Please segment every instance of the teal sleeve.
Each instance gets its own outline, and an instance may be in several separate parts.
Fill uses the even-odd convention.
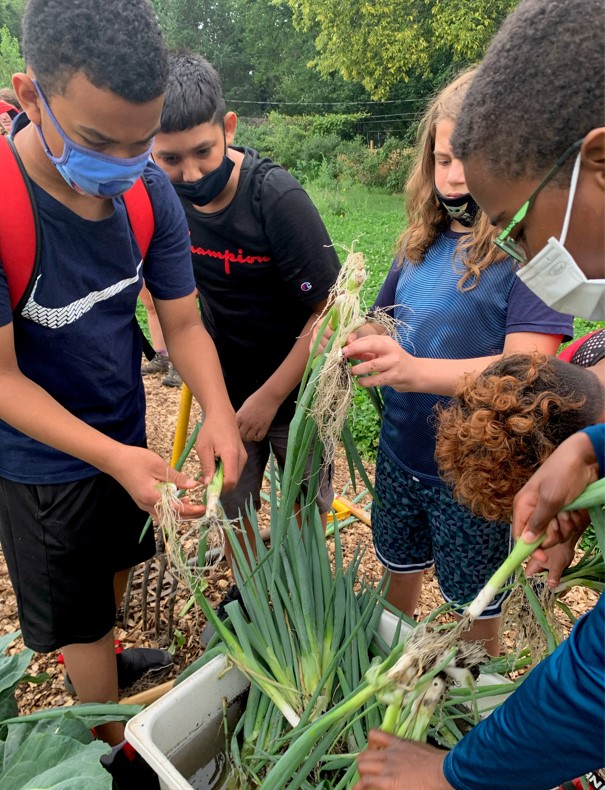
[[[543,661],[531,671],[519,689],[486,719],[474,728],[448,755],[444,763],[444,775],[455,790],[534,790],[553,787],[605,766],[605,597],[601,596],[594,609],[578,621],[570,635],[551,656]]]
[[[588,435],[593,445],[599,466],[599,477],[605,477],[605,423],[601,423],[584,428],[582,432]]]

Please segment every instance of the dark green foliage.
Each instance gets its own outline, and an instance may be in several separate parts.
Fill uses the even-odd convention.
[[[349,425],[356,445],[362,457],[366,459],[375,459],[377,450],[380,430],[380,419],[366,391],[357,386],[354,393],[352,410],[349,419]]]
[[[17,38],[13,36],[7,26],[0,26],[0,87],[10,87],[12,75],[17,72],[24,70],[24,64]]]
[[[305,185],[319,181],[322,187],[333,188],[336,183],[346,187],[356,184],[392,192],[403,192],[411,166],[413,151],[404,141],[393,137],[389,138],[382,147],[371,150],[361,138],[354,135],[355,127],[363,118],[362,114],[311,116],[287,116],[272,111],[264,122],[259,124],[239,123],[236,135],[236,144],[255,148],[263,155],[268,156],[290,171]]]
[[[22,18],[25,5],[25,0],[0,0],[0,27],[7,27],[11,35],[16,39],[20,40],[22,33]]]

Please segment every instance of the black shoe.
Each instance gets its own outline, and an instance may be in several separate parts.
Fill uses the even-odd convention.
[[[166,374],[169,369],[169,359],[166,354],[156,353],[154,356],[149,362],[142,366],[141,372],[142,376],[162,373]]]
[[[116,654],[118,674],[118,687],[122,690],[129,687],[138,681],[144,679],[154,683],[169,672],[173,665],[173,656],[166,650],[147,648],[127,648]]]
[[[153,685],[171,669],[173,664],[172,654],[165,650],[146,648],[127,648],[116,654],[116,658],[118,674],[118,688],[123,690],[142,680],[146,681],[148,685]],[[71,695],[76,696],[76,691],[67,673],[64,678],[64,684],[66,689]]]
[[[224,622],[228,618],[228,614],[225,610],[226,605],[234,601],[238,601],[244,614],[248,615],[242,596],[237,586],[233,585],[229,589],[219,604],[216,609],[216,613],[219,619]],[[202,630],[200,637],[200,645],[205,649],[215,634],[215,629],[212,623],[207,622]]]
[[[124,741],[107,754],[100,757],[100,762],[113,778],[113,785],[116,790],[161,790],[158,776],[140,755],[134,749],[128,742]]]
[[[172,363],[169,363],[168,372],[162,380],[162,385],[166,386],[175,387],[181,387],[182,383],[182,379],[177,371],[174,367]]]

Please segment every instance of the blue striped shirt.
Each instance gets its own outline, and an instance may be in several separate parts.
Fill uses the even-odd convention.
[[[464,268],[456,249],[462,234],[447,230],[437,238],[420,264],[393,265],[375,302],[376,307],[393,307],[392,313],[402,324],[398,331],[400,345],[413,356],[424,358],[464,359],[501,354],[507,333],[534,332],[571,337],[573,333],[572,318],[550,309],[515,276],[515,263],[509,258],[491,265],[481,272],[478,284],[470,290],[462,291],[457,287]],[[384,407],[381,444],[401,466],[425,484],[442,485],[434,457],[435,445],[434,408],[437,403],[447,403],[450,398],[424,393],[398,392],[389,387],[383,387]]]

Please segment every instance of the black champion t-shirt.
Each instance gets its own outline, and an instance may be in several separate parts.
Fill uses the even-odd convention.
[[[326,298],[340,268],[338,258],[319,214],[301,185],[284,169],[250,149],[237,149],[244,153],[237,192],[230,204],[219,212],[210,214],[197,211],[189,202],[183,201],[191,233],[191,249],[194,272],[206,324],[216,344],[231,401],[235,410],[272,375],[290,351],[312,311],[312,306]],[[295,389],[277,413],[279,419],[291,419]]]

